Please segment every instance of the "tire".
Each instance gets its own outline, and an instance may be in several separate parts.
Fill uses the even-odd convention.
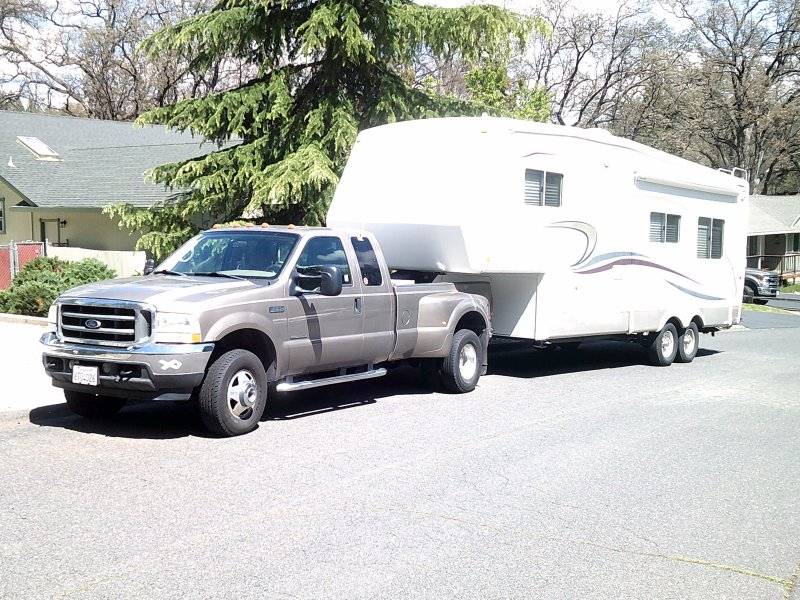
[[[757,305],[765,305],[768,303],[768,299],[758,298],[753,298],[752,302]]]
[[[676,361],[682,363],[690,363],[695,357],[699,347],[699,332],[696,324],[692,322],[683,332],[677,342],[677,352]]]
[[[678,341],[679,339],[676,328],[671,323],[667,323],[664,327],[651,341],[648,351],[648,356],[652,365],[657,366],[669,366],[674,361],[677,354]]]
[[[743,301],[746,303],[752,303],[757,293],[756,289],[749,284],[745,284],[743,292]]]
[[[103,396],[98,396],[91,394],[69,390],[65,390],[64,394],[67,406],[71,412],[86,418],[100,418],[112,416],[118,412],[125,405],[126,399],[122,398]]]
[[[209,367],[199,393],[198,403],[202,420],[205,426],[212,434],[224,437],[230,437],[245,434],[256,428],[266,408],[268,389],[267,377],[263,364],[257,356],[248,350],[234,349],[219,356]]]
[[[478,335],[470,330],[463,329],[455,332],[449,354],[443,359],[440,368],[440,376],[443,386],[449,391],[455,393],[465,393],[474,390],[480,377],[483,360],[483,349]]]

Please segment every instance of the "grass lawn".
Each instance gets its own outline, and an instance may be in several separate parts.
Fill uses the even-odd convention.
[[[800,284],[791,284],[793,285],[789,285],[782,287],[780,291],[786,293],[800,292]]]
[[[772,307],[764,305],[749,304],[743,303],[742,306],[743,311],[761,312],[778,314],[782,314],[800,316],[800,314],[796,312],[791,311]]]

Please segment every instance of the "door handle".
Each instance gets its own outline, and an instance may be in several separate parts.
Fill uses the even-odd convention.
[[[355,298],[354,303],[354,312],[357,314],[361,314],[361,299],[359,298]]]

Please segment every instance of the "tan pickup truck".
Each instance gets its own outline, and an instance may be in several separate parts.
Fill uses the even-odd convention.
[[[254,430],[265,410],[270,383],[278,393],[384,376],[386,367],[404,360],[437,369],[448,391],[471,392],[485,370],[490,329],[489,302],[481,296],[459,292],[449,283],[418,284],[393,280],[376,239],[368,233],[320,228],[241,227],[213,229],[195,236],[147,276],[106,281],[73,289],[58,298],[50,312],[50,331],[42,337],[44,366],[54,385],[64,389],[68,407],[82,416],[99,417],[117,412],[127,399],[197,400],[205,426],[218,435],[236,435]]]

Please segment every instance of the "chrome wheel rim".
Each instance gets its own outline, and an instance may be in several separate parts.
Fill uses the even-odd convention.
[[[665,330],[662,335],[661,340],[661,351],[663,356],[667,357],[671,356],[674,350],[675,342],[673,334],[671,330]]]
[[[459,373],[462,378],[467,381],[473,378],[477,369],[477,351],[474,345],[470,343],[466,343],[461,349],[459,356]]]
[[[688,356],[694,352],[696,341],[696,336],[693,329],[689,328],[684,333],[682,342],[683,350],[684,354]]]
[[[245,420],[249,419],[253,415],[254,406],[258,398],[258,391],[254,375],[249,370],[241,369],[230,380],[227,391],[227,406],[232,416],[238,419]]]

